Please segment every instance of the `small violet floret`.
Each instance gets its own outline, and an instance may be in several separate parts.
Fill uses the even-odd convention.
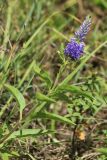
[[[91,23],[91,19],[90,17],[86,17],[86,18],[80,27],[75,34],[74,38],[71,38],[70,42],[68,43],[64,51],[65,55],[67,55],[74,60],[79,59],[84,52],[84,49],[85,45],[84,40],[86,36],[86,35],[88,32],[90,28]]]

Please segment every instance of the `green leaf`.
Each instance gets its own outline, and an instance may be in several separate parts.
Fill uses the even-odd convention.
[[[107,1],[105,0],[93,0],[93,3],[100,6],[100,7],[107,8]]]
[[[36,63],[34,67],[34,72],[44,81],[45,81],[48,87],[51,87],[52,83],[52,81],[49,75],[46,71],[43,71]]]
[[[39,100],[48,102],[53,103],[55,103],[55,100],[39,92],[36,93],[36,98]]]
[[[67,93],[68,92],[73,93],[84,96],[84,97],[88,97],[90,99],[94,99],[94,98],[90,93],[86,91],[82,91],[78,86],[68,85],[64,85],[57,87],[57,88],[53,94],[54,95],[58,95],[63,93]]]
[[[46,111],[44,112],[42,112],[37,115],[37,117],[42,118],[44,118],[53,120],[62,122],[67,124],[74,125],[76,124],[74,123],[69,119],[63,116],[57,115],[59,114],[50,113]]]
[[[107,148],[101,148],[97,149],[97,152],[99,152],[103,154],[106,154],[107,156]]]
[[[6,89],[10,92],[11,92],[11,93],[14,97],[18,103],[20,108],[20,118],[22,118],[22,112],[26,105],[25,100],[23,96],[19,90],[13,86],[9,85],[10,84],[6,84],[4,85]]]
[[[19,152],[13,151],[9,152],[11,151],[4,152],[6,151],[4,151],[0,153],[0,158],[2,158],[2,160],[10,160],[11,158],[11,157],[15,156],[16,157],[21,156],[17,153]]]
[[[9,160],[10,154],[6,153],[0,153],[0,158],[1,156],[2,160]]]
[[[52,132],[54,132],[49,130],[35,129],[22,129],[20,133],[20,130],[13,132],[8,138],[8,140],[16,138],[26,137],[31,136],[29,137],[34,136],[39,136],[45,134],[47,134]]]

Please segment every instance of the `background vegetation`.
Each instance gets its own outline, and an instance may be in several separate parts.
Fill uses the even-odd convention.
[[[107,0],[94,0],[90,1],[86,0],[16,0],[1,0],[0,3],[0,118],[0,160],[7,160],[61,160],[106,160],[107,156],[107,52]],[[92,15],[92,24],[90,32],[87,37],[86,41],[85,54],[80,60],[74,61],[64,56],[63,52],[65,46],[87,15]]]

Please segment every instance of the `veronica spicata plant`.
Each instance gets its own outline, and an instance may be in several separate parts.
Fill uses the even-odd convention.
[[[84,52],[85,43],[84,42],[86,36],[90,28],[91,22],[91,17],[87,16],[86,18],[80,27],[75,33],[74,37],[73,38],[72,37],[70,41],[67,45],[64,51],[65,55],[67,55],[74,60],[75,60],[79,59]]]

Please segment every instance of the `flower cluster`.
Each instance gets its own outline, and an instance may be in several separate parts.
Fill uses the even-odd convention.
[[[71,57],[71,58],[75,60],[80,58],[80,57],[83,53],[84,48],[85,44],[83,42],[79,43],[77,42],[75,38],[72,38],[71,40],[67,45],[64,52],[66,56],[67,55]]]
[[[84,45],[84,40],[86,36],[86,35],[88,32],[90,28],[91,23],[91,19],[90,17],[86,17],[86,18],[80,27],[75,34],[74,38],[71,38],[70,42],[68,43],[64,51],[65,55],[67,55],[73,59],[75,60],[80,58],[80,56],[84,53],[84,49],[85,43]]]

